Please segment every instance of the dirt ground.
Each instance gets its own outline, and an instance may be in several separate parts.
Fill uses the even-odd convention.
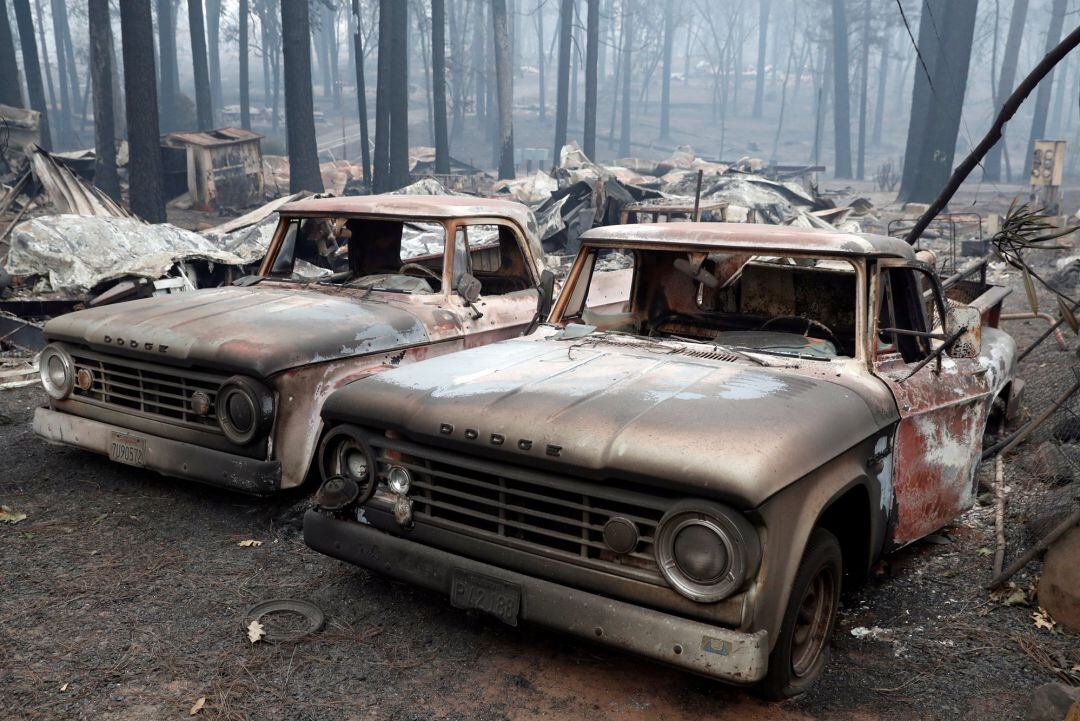
[[[888,558],[864,588],[846,597],[825,677],[809,694],[783,704],[766,704],[753,695],[535,627],[513,628],[450,608],[445,599],[320,556],[304,547],[299,529],[306,493],[263,501],[159,477],[82,452],[48,446],[33,436],[30,418],[44,395],[34,387],[0,393],[0,502],[28,515],[18,524],[0,523],[0,719],[91,719],[109,721],[186,718],[200,697],[206,700],[196,719],[671,719],[694,718],[797,719],[1024,719],[1031,691],[1055,679],[1080,684],[1080,638],[1035,627],[1036,600],[1009,606],[980,588],[990,577],[994,506],[978,505],[943,531]],[[1008,561],[1032,541],[1029,522],[1061,499],[1062,488],[1051,485],[1030,462],[1031,451],[1051,433],[1049,425],[1006,461]],[[310,600],[327,613],[325,630],[296,642],[250,644],[240,621],[253,603],[282,596]],[[1036,412],[1071,383],[1078,366],[1071,336],[1065,353],[1050,339],[1021,364],[1028,386],[1028,409]],[[1014,322],[1007,325],[1022,347],[1046,327],[1040,322]],[[1037,578],[1037,562],[1015,579],[1021,592]],[[1010,310],[1024,310],[1021,290],[1007,299]],[[263,542],[257,547],[237,545],[248,538]]]

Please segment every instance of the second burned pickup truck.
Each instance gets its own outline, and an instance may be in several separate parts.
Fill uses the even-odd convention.
[[[303,483],[323,427],[319,413],[327,396],[349,381],[430,356],[461,350],[516,336],[534,327],[550,308],[554,279],[545,268],[531,213],[518,203],[467,197],[385,195],[301,200],[281,207],[279,225],[258,274],[231,286],[145,299],[80,311],[51,320],[44,329],[49,344],[40,357],[41,379],[50,401],[34,415],[34,431],[46,440],[107,454],[112,460],[164,473],[262,495]]]
[[[317,551],[444,593],[456,607],[479,609],[512,624],[529,620],[729,682],[758,685],[774,699],[800,694],[821,674],[844,578],[859,581],[879,556],[946,525],[971,504],[987,418],[1016,405],[1015,341],[996,327],[1006,289],[989,285],[978,268],[942,282],[925,255],[897,239],[775,226],[684,223],[612,227],[590,230],[549,319],[534,335],[427,361],[354,382],[332,396],[322,410],[328,430],[318,459],[325,481],[305,519],[304,540]],[[604,307],[595,299],[597,265],[615,262],[633,267],[632,290],[623,308]]]

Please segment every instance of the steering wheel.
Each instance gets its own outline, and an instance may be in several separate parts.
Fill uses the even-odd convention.
[[[409,275],[404,271],[409,270],[417,270],[441,283],[442,279],[442,275],[421,264],[409,262],[402,265],[399,270],[398,273],[402,275]]]
[[[837,336],[830,328],[820,321],[800,316],[777,316],[766,321],[759,326],[757,330],[764,330],[773,323],[785,321],[800,321],[807,324],[802,334],[806,338],[813,327],[823,331],[828,335],[828,338],[838,350],[842,345]]]

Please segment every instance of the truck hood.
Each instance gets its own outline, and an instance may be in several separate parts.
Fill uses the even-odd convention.
[[[80,311],[53,319],[44,326],[47,339],[87,345],[101,352],[133,355],[160,362],[202,366],[263,377],[300,365],[377,352],[429,342],[427,328],[415,314],[387,302],[332,295],[318,291],[265,287],[229,287],[161,296]]]
[[[419,441],[429,440],[461,450],[611,482],[619,479],[649,482],[754,508],[779,490],[867,438],[894,419],[872,411],[870,401],[848,386],[784,369],[687,356],[641,348],[522,338],[429,360],[357,381],[336,392],[323,408],[327,418],[401,431]],[[493,446],[492,433],[503,435],[503,443]]]

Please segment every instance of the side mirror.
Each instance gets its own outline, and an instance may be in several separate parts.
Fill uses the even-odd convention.
[[[463,273],[457,282],[455,290],[468,304],[472,304],[479,300],[482,284],[477,278],[468,273]]]
[[[961,330],[964,330],[958,340],[954,342],[948,350],[948,355],[953,358],[962,359],[970,359],[978,357],[981,351],[981,342],[982,320],[981,313],[975,308],[967,306],[955,306],[947,308],[945,330],[950,336]]]
[[[537,309],[537,317],[542,323],[550,314],[554,299],[555,276],[551,270],[544,270],[541,274],[538,288],[539,294]]]

